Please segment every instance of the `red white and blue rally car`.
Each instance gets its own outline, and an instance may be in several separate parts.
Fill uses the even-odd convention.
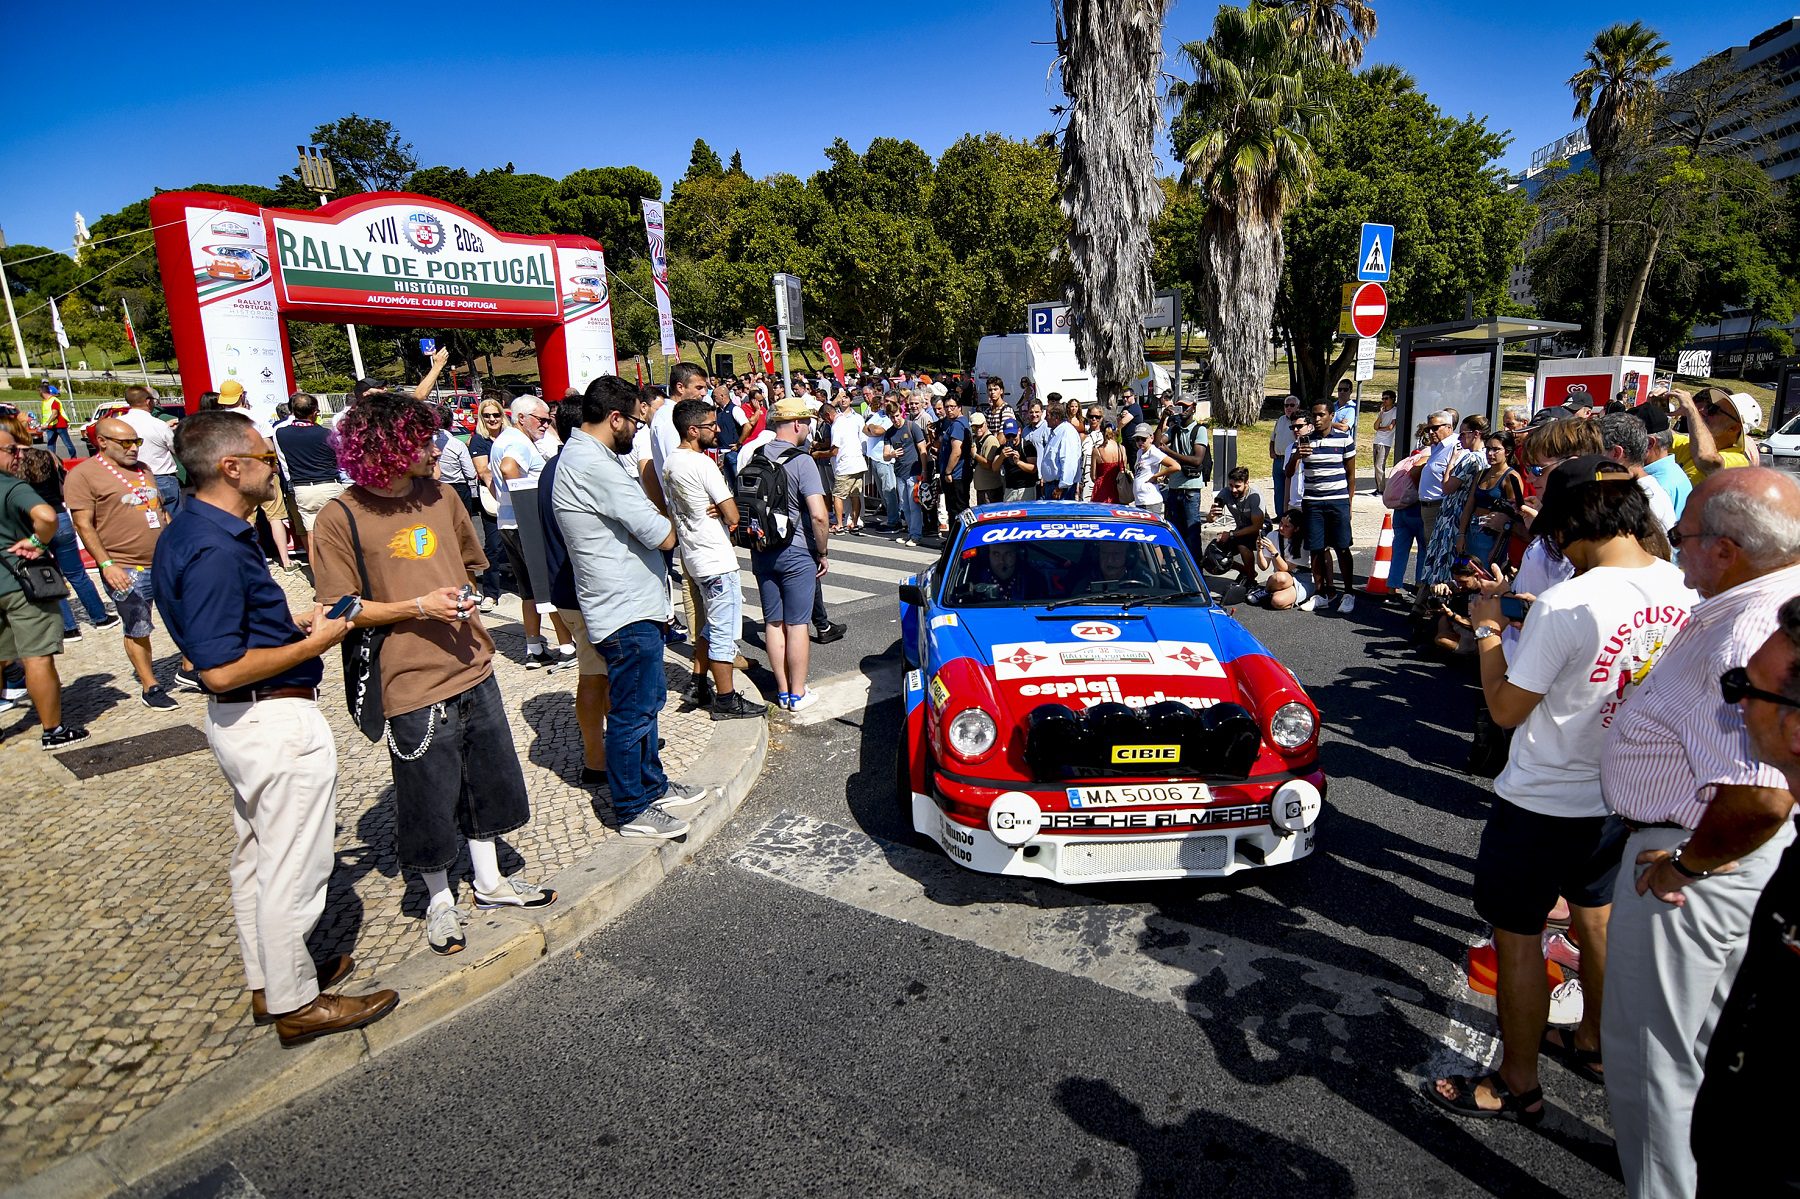
[[[1143,510],[1061,502],[973,508],[949,536],[938,562],[900,587],[906,722],[898,769],[915,829],[972,870],[1077,883],[1224,876],[1246,868],[1290,862],[1310,854],[1326,783],[1318,764],[1318,712],[1295,676],[1213,599],[1190,553],[1170,527]]]

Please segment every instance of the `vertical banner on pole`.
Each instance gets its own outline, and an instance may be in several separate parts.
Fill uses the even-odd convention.
[[[641,199],[641,205],[646,228],[660,330],[662,354],[669,358],[676,358],[679,353],[670,303],[664,222],[664,206],[662,202],[650,199]]]
[[[140,369],[145,385],[149,385],[148,373],[143,354],[142,348],[137,337],[127,302],[121,295],[121,307],[124,319],[124,329],[128,342],[136,353],[140,365]]]

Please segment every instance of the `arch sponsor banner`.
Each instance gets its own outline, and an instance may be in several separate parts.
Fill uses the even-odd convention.
[[[617,373],[612,313],[603,251],[597,248],[559,246],[555,250],[558,278],[561,286],[564,351],[568,365],[568,386],[582,392],[596,378]]]
[[[268,421],[289,391],[282,329],[260,213],[189,207],[184,212],[187,244],[212,390],[233,379],[244,386],[249,409]]]
[[[268,254],[277,267],[283,309],[380,310],[427,324],[450,317],[482,316],[559,320],[563,314],[550,239],[516,237],[500,233],[457,210],[391,194],[323,214],[270,210],[266,214]]]

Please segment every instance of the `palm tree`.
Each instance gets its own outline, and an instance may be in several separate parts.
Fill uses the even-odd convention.
[[[1599,32],[1585,55],[1585,66],[1567,80],[1576,101],[1573,116],[1584,119],[1598,182],[1596,194],[1597,256],[1589,351],[1594,357],[1603,353],[1606,295],[1612,222],[1609,185],[1657,109],[1659,96],[1654,77],[1673,63],[1667,42],[1640,21],[1615,24]]]
[[[1286,212],[1312,190],[1318,145],[1331,135],[1337,114],[1318,88],[1316,43],[1293,32],[1287,8],[1252,5],[1246,8],[1220,7],[1210,37],[1183,45],[1180,52],[1195,72],[1195,79],[1170,86],[1170,101],[1179,106],[1178,129],[1193,136],[1183,151],[1183,183],[1198,188],[1207,206],[1200,233],[1205,264],[1198,289],[1210,342],[1216,419],[1233,428],[1254,422],[1262,410],[1264,378],[1271,358],[1271,327],[1283,260],[1282,220]]]
[[[1073,274],[1067,297],[1080,319],[1074,330],[1078,357],[1094,376],[1102,399],[1120,396],[1143,367],[1143,320],[1152,298],[1150,229],[1162,208],[1163,192],[1156,179],[1155,139],[1160,127],[1159,85],[1162,26],[1168,0],[1058,0],[1057,33],[1063,88],[1070,101],[1059,172],[1062,208],[1070,220],[1068,251]]]
[[[1290,33],[1297,38],[1310,43],[1319,55],[1338,66],[1352,70],[1360,64],[1367,42],[1375,35],[1377,23],[1375,11],[1362,0],[1278,0],[1287,15]]]

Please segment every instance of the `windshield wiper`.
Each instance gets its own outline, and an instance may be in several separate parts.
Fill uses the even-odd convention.
[[[1110,602],[1118,602],[1137,601],[1157,597],[1145,595],[1140,591],[1124,592],[1098,592],[1054,602],[1045,607],[1045,611],[1052,611],[1071,606],[1100,604]]]
[[[1207,593],[1200,590],[1187,590],[1170,593],[1145,596],[1136,596],[1121,606],[1129,608],[1136,604],[1154,601],[1161,602],[1170,602],[1196,598],[1205,598]]]

